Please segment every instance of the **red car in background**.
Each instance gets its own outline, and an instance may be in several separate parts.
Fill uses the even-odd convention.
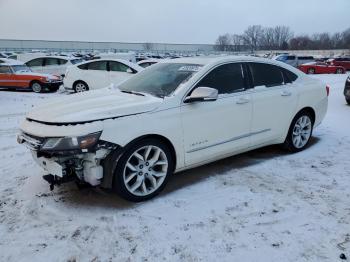
[[[336,58],[327,60],[327,63],[334,66],[341,66],[345,68],[347,69],[345,70],[350,70],[350,57],[342,57],[340,58]]]
[[[346,68],[345,68],[341,66],[336,66],[328,64],[324,62],[312,62],[310,63],[303,64],[299,66],[298,65],[298,69],[302,71],[307,74],[343,74],[346,72]]]
[[[5,88],[19,90],[31,90],[37,93],[43,92],[44,90],[53,91],[57,91],[63,82],[61,76],[57,76],[48,74],[33,73],[25,64],[17,62],[11,62],[5,61],[4,63],[0,63],[0,88]]]

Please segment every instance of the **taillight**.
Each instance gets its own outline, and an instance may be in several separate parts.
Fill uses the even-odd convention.
[[[326,90],[327,96],[329,96],[330,90],[330,89],[329,85],[326,85]]]

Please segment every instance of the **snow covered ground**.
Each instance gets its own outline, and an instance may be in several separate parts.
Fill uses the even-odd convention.
[[[51,193],[47,183],[42,180],[43,171],[32,161],[29,151],[16,143],[16,132],[21,120],[32,106],[41,103],[50,97],[62,96],[67,94],[38,94],[23,92],[0,91],[0,261],[270,261],[340,261],[339,255],[343,253],[350,258],[350,107],[346,105],[342,94],[346,75],[324,75],[320,77],[331,85],[329,111],[325,120],[315,131],[311,146],[306,151],[292,155],[287,154],[276,146],[267,147],[175,175],[161,195],[150,201],[137,204],[125,202],[116,196],[91,189],[78,190],[74,184],[61,186]]]

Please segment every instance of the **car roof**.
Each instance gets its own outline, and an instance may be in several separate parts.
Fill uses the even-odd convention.
[[[24,65],[24,63],[13,59],[7,59],[1,58],[1,60],[5,61],[4,63],[0,63],[0,66],[11,66],[20,65]]]
[[[143,68],[137,64],[127,61],[129,60],[121,59],[106,58],[102,58],[100,59],[96,59],[80,62],[82,63],[75,64],[75,66],[78,66],[83,64],[87,64],[92,62],[105,61],[113,61],[122,63],[130,67],[139,71],[143,70],[145,68]]]
[[[196,64],[201,65],[204,67],[209,66],[213,66],[218,65],[222,63],[239,62],[251,62],[264,63],[278,66],[286,69],[298,75],[299,76],[301,75],[301,71],[285,63],[276,60],[265,58],[249,56],[230,56],[226,55],[224,56],[215,56],[199,57],[179,58],[168,60],[161,61],[158,63],[179,63]]]
[[[31,60],[43,58],[56,58],[68,60],[82,59],[80,58],[75,57],[63,56],[54,56],[46,55],[48,56],[44,55],[46,56],[42,56],[36,57],[34,58],[29,60],[29,61]]]
[[[257,57],[249,56],[230,56],[224,55],[226,56],[217,56],[197,57],[179,58],[168,60],[162,61],[160,62],[175,63],[189,63],[203,65],[203,66],[215,63],[228,62],[260,62],[280,65],[284,64],[271,59]]]

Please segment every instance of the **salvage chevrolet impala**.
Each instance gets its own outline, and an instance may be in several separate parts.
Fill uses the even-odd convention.
[[[152,198],[162,190],[173,173],[205,164],[220,159],[260,147],[273,144],[281,144],[291,152],[297,152],[307,148],[314,127],[320,124],[327,111],[329,88],[321,82],[284,63],[252,57],[206,57],[202,58],[184,58],[161,62],[148,68],[116,87],[79,94],[38,107],[28,114],[21,125],[18,142],[26,145],[31,151],[34,159],[49,175],[44,176],[52,185],[74,180],[105,188],[110,188],[129,201],[140,201]]]

